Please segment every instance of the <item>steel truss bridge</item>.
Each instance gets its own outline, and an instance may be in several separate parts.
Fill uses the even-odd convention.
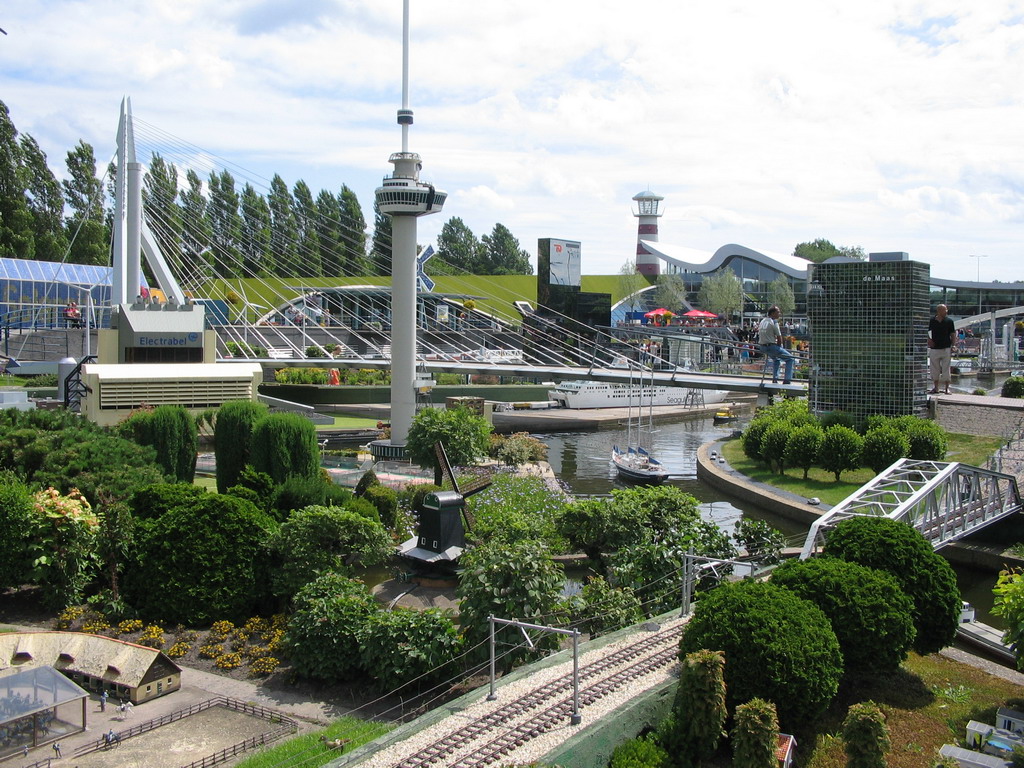
[[[907,523],[920,532],[937,550],[974,532],[1021,511],[1022,505],[1017,479],[1013,475],[954,462],[923,461],[903,458],[898,461],[830,510],[812,525],[800,556],[803,560],[813,555],[824,545],[830,530],[844,520],[859,516],[885,517]]]

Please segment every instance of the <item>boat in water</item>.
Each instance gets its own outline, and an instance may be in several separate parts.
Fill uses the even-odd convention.
[[[1016,654],[1013,648],[1004,641],[1004,635],[1003,631],[982,622],[977,621],[975,608],[969,603],[962,601],[960,619],[957,630],[957,639],[985,651],[1002,663],[1014,667],[1016,663]]]
[[[726,406],[717,410],[713,418],[713,423],[717,425],[729,423],[738,420],[739,416],[736,410],[731,406]]]
[[[656,387],[644,384],[644,372],[641,368],[635,384],[632,378],[626,387],[628,394],[627,447],[625,451],[613,444],[611,458],[621,481],[631,484],[659,485],[669,478],[669,474],[665,467],[651,455],[644,445],[650,445],[653,426],[652,398]],[[644,410],[647,405],[647,415],[645,421]],[[645,403],[645,393],[648,398]]]
[[[628,447],[626,451],[620,450],[618,446],[613,446],[612,453],[612,461],[615,466],[620,479],[628,483],[653,485],[661,483],[668,479],[670,473],[642,447]]]
[[[548,398],[563,407],[573,409],[625,407],[642,403],[646,406],[690,405],[695,406],[719,403],[725,399],[728,394],[726,390],[708,390],[635,383],[625,384],[583,380],[563,381],[548,393]]]

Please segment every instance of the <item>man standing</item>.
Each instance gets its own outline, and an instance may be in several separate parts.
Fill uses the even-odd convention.
[[[941,304],[936,307],[936,315],[929,320],[928,350],[929,364],[933,386],[929,394],[938,394],[940,382],[944,385],[944,394],[949,394],[951,354],[951,350],[955,333],[955,326],[953,320],[947,316],[948,309],[946,305]]]
[[[793,355],[782,347],[782,334],[778,322],[781,312],[778,306],[772,306],[758,327],[758,342],[764,355],[773,359],[772,383],[778,383],[778,376],[780,364],[784,359],[786,364],[783,383],[787,385],[791,383],[795,359]]]

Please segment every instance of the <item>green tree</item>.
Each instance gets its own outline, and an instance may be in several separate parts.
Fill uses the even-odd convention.
[[[320,251],[319,258],[323,275],[331,277],[339,277],[349,274],[344,267],[346,248],[343,232],[343,213],[339,199],[328,190],[321,190],[316,199],[316,214],[317,240]]]
[[[320,454],[315,428],[310,420],[296,413],[284,412],[267,415],[253,425],[251,449],[251,462],[255,470],[269,474],[277,484],[292,476],[314,478],[320,475]]]
[[[161,155],[154,153],[145,176],[142,189],[144,214],[161,252],[177,274],[189,274],[181,259],[182,247],[182,210],[177,204],[178,188],[178,177],[177,168],[171,163],[165,161]]]
[[[207,198],[203,191],[203,182],[194,170],[190,169],[186,173],[188,187],[179,193],[182,223],[181,261],[191,266],[192,272],[199,276],[210,276],[212,269],[212,262],[210,251],[212,232],[207,212],[208,207]]]
[[[483,274],[496,275],[533,275],[533,270],[529,260],[529,252],[521,247],[519,241],[514,237],[509,229],[500,223],[496,223],[490,235],[485,235],[481,238],[483,251]]]
[[[784,456],[786,466],[802,468],[804,481],[808,478],[809,469],[817,463],[820,450],[824,436],[823,430],[817,425],[806,424],[796,428],[790,433],[785,447]]]
[[[214,274],[222,278],[238,277],[242,276],[240,255],[238,247],[241,238],[242,222],[239,212],[240,199],[235,187],[235,179],[226,169],[220,172],[212,171],[208,183],[209,199],[206,211],[210,227],[212,259]]]
[[[959,617],[961,600],[955,573],[949,563],[934,551],[930,543],[917,531],[907,523],[883,517],[860,516],[842,521],[830,532],[824,551],[825,556],[836,557],[890,573],[914,604],[913,618],[916,631],[914,650],[923,655],[939,651],[954,642]]]
[[[843,471],[854,470],[860,466],[860,460],[863,443],[863,438],[852,429],[841,425],[835,425],[825,429],[819,453],[819,465],[826,471],[832,472],[837,483]]]
[[[390,216],[380,211],[378,204],[375,199],[374,206],[374,229],[369,257],[368,274],[375,275],[388,275],[392,274],[391,264],[392,260],[392,222]]]
[[[19,480],[15,473],[9,470],[1,470],[0,475],[0,591],[27,583],[32,561],[29,545],[29,534],[34,528],[36,520],[33,496],[27,486]]]
[[[727,716],[724,671],[725,660],[721,651],[701,650],[691,652],[682,657],[679,679],[671,713],[661,731],[661,744],[679,765],[700,765],[708,761],[715,753],[724,734],[723,729]]]
[[[686,306],[687,290],[681,276],[677,274],[659,275],[655,291],[655,302],[658,307],[668,308],[673,311],[678,311]]]
[[[444,224],[437,238],[437,257],[428,264],[439,269],[444,265],[452,274],[481,274],[486,262],[484,245],[478,240],[470,228],[459,217],[453,217]]]
[[[769,306],[775,305],[779,307],[783,316],[789,316],[795,309],[796,305],[794,293],[789,280],[785,274],[780,273],[769,285],[767,296]]]
[[[360,634],[363,627],[379,609],[365,583],[329,572],[321,575],[301,589],[294,598],[294,610],[289,620],[285,641],[289,656],[297,673],[305,677],[330,683],[342,682],[353,679],[359,674],[361,665]]]
[[[885,754],[891,746],[885,716],[878,704],[871,700],[851,705],[842,726],[842,734],[848,768],[886,768]]]
[[[649,286],[647,279],[637,270],[635,258],[626,261],[620,268],[618,275],[618,290],[631,312],[635,312],[639,306],[642,306],[640,292]]]
[[[815,263],[820,263],[832,258],[837,257],[842,255],[839,249],[827,239],[820,238],[813,241],[800,243],[795,246],[793,255]]]
[[[424,611],[399,608],[394,610],[373,612],[357,631],[362,649],[361,666],[378,684],[382,690],[391,691],[412,683],[415,689],[421,689],[456,676],[461,670],[454,667],[462,648],[462,641],[450,612],[431,607]]]
[[[239,247],[241,258],[241,272],[243,277],[255,277],[267,274],[266,269],[271,256],[270,246],[271,238],[271,222],[270,209],[265,198],[257,192],[251,184],[248,183],[244,186],[240,201],[241,222]]]
[[[93,147],[84,141],[79,141],[78,145],[67,154],[66,162],[69,178],[62,181],[66,203],[72,212],[68,220],[68,238],[71,244],[70,259],[73,263],[100,265],[108,264],[110,251],[110,230],[107,224],[104,209],[104,193],[102,181],[96,176],[96,161]]]
[[[817,606],[780,587],[764,582],[745,581],[734,583],[724,583],[700,598],[680,645],[683,654],[702,649],[722,650],[725,655],[725,679],[729,709],[756,697],[775,702],[783,726],[812,721],[825,710],[837,692],[843,668],[838,642],[827,618]]]
[[[619,589],[612,587],[603,577],[597,576],[587,580],[581,591],[566,598],[563,607],[564,612],[569,615],[569,623],[592,638],[638,623],[644,619],[643,605],[630,586]]]
[[[425,408],[417,412],[413,419],[407,438],[406,451],[412,461],[423,467],[434,469],[434,484],[442,485],[443,475],[435,450],[435,444],[441,442],[453,467],[473,464],[487,453],[491,425],[483,418],[464,408],[459,407],[454,409]]]
[[[714,274],[704,276],[698,294],[698,302],[702,308],[729,319],[743,310],[743,296],[742,285],[739,279],[731,268],[725,268]]]
[[[271,182],[268,200],[271,216],[271,262],[268,266],[271,274],[282,277],[296,274],[299,260],[297,248],[298,232],[294,209],[294,200],[286,184],[279,174],[275,174]]]
[[[669,768],[672,763],[667,752],[649,737],[642,737],[628,740],[616,746],[613,751],[610,763],[610,768]]]
[[[297,251],[300,256],[296,271],[299,276],[314,277],[323,275],[320,260],[321,251],[319,239],[317,209],[311,190],[305,180],[299,180],[293,188],[294,210],[297,235]]]
[[[786,545],[786,538],[783,533],[765,521],[745,517],[737,521],[734,526],[733,541],[746,552],[749,558],[760,564],[769,565],[780,562],[782,550]]]
[[[760,444],[760,454],[763,460],[770,468],[774,465],[779,474],[783,474],[785,469],[785,452],[794,429],[790,422],[782,420],[775,420],[763,433]]]
[[[357,559],[362,565],[376,565],[387,561],[392,552],[391,539],[381,524],[339,507],[311,506],[295,512],[283,522],[271,541],[271,547],[282,564],[272,573],[273,594],[290,597],[322,573],[329,572],[351,575],[350,563]]]
[[[158,518],[139,522],[135,558],[125,573],[124,586],[128,600],[144,617],[160,619],[170,623],[201,624],[223,619],[235,622],[244,621],[268,597],[270,560],[269,542],[276,528],[275,522],[249,502],[226,495],[207,493],[198,500],[169,510]]]
[[[509,545],[499,541],[484,543],[465,552],[459,562],[464,570],[456,593],[460,601],[460,621],[467,647],[480,646],[480,655],[485,652],[490,630],[489,616],[507,619],[517,619],[528,623],[551,624],[554,613],[559,605],[563,582],[563,573],[544,546],[533,542],[523,542]],[[496,627],[495,637],[506,649],[505,664],[510,665],[530,655],[520,630],[509,626]],[[557,638],[548,632],[532,640],[537,651],[550,650],[557,646]],[[508,643],[517,648],[508,649]]]
[[[22,168],[21,148],[18,139],[18,132],[11,119],[7,106],[0,100],[0,257],[11,258],[32,258],[34,254],[33,224],[26,197],[26,190]]]
[[[35,524],[28,534],[33,558],[30,581],[42,587],[42,601],[48,608],[57,609],[82,602],[86,587],[96,575],[98,565],[96,539],[100,523],[88,502],[76,489],[65,495],[51,487],[34,494]]]
[[[47,261],[63,261],[68,245],[63,224],[64,200],[61,186],[47,165],[46,155],[32,136],[23,133],[20,140],[20,150],[23,166],[23,177],[26,188],[28,209],[32,217],[34,248],[34,258]]]
[[[776,768],[778,761],[776,756],[779,728],[775,704],[758,697],[736,707],[731,739],[735,768]]]
[[[861,455],[861,464],[868,467],[878,474],[900,459],[906,457],[910,451],[910,441],[904,433],[894,427],[882,427],[868,431],[864,437]]]
[[[218,409],[214,431],[214,446],[217,471],[217,491],[223,493],[236,484],[244,467],[251,462],[252,442],[252,435],[255,424],[270,412],[264,404],[249,400],[228,401]]]
[[[380,274],[391,274],[390,266],[391,222],[390,217],[383,217],[387,221],[378,223],[374,236],[374,252],[381,254],[381,262],[386,261],[387,270],[383,272],[368,272],[366,222],[361,206],[354,191],[344,184],[338,196],[342,215],[341,220],[340,243],[343,255],[342,262],[343,268],[340,274],[347,275]]]
[[[182,405],[163,404],[151,412],[136,411],[120,426],[120,431],[140,444],[152,446],[156,450],[157,461],[167,476],[181,482],[191,482],[194,476],[198,449],[198,431],[193,417]]]
[[[996,584],[993,589],[994,598],[993,613],[1004,618],[1007,627],[1002,640],[1010,644],[1014,651],[1018,670],[1024,671],[1024,572],[1010,569],[1000,571]]]
[[[841,648],[847,675],[855,675],[894,672],[906,658],[914,640],[913,603],[889,573],[831,557],[818,557],[805,560],[789,560],[773,571],[772,582],[816,604],[830,620]]]

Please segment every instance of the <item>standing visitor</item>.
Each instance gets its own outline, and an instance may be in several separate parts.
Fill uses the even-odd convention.
[[[955,326],[953,320],[947,316],[948,310],[947,305],[941,304],[936,307],[936,312],[929,322],[929,332],[927,341],[929,364],[933,386],[929,394],[938,394],[940,382],[944,387],[944,394],[950,394],[952,340],[955,334]]]
[[[785,360],[785,370],[783,384],[787,385],[791,383],[795,359],[793,355],[782,347],[782,334],[778,322],[781,312],[779,306],[771,306],[758,328],[758,343],[760,344],[762,353],[773,360],[772,383],[778,383],[778,375],[781,361]]]

